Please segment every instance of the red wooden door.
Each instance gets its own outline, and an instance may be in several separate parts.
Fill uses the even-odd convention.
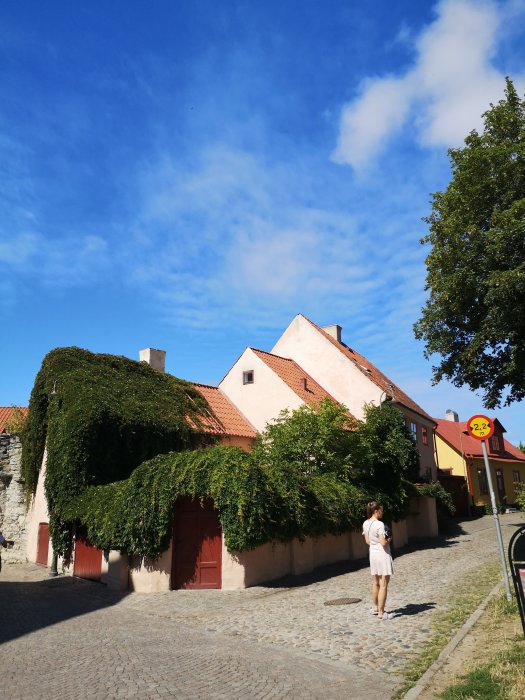
[[[73,574],[78,577],[95,580],[100,580],[101,576],[102,558],[102,550],[96,548],[88,542],[84,530],[77,531],[75,542],[75,548]]]
[[[43,566],[47,566],[48,562],[49,542],[49,523],[40,523],[38,530],[37,550],[36,559],[36,563]]]
[[[180,498],[175,506],[173,550],[171,589],[221,589],[222,541],[222,531],[217,512],[214,508],[212,499],[205,499],[202,505],[199,500],[192,500],[188,498]]]

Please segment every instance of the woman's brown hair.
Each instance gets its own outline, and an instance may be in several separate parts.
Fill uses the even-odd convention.
[[[376,501],[372,501],[367,504],[367,517],[371,519],[372,516],[377,510],[382,509],[382,505]]]

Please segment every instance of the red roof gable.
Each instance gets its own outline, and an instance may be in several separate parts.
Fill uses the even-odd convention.
[[[334,337],[305,317],[303,316],[306,320],[350,360],[352,361],[354,365],[378,387],[392,395],[395,401],[401,405],[426,418],[431,422],[435,420],[423,409],[366,358],[342,342],[337,341]]]
[[[210,414],[201,417],[201,421],[204,427],[205,432],[214,434],[255,438],[257,433],[255,429],[231,402],[219,388],[196,383],[191,383],[195,388],[207,401],[214,415]]]
[[[17,407],[10,406],[8,407],[0,407],[0,433],[5,433],[5,426],[13,417],[13,415],[18,408],[19,408],[25,417],[28,413],[28,407]]]
[[[322,400],[328,398],[337,403],[338,403],[329,393],[308,374],[292,359],[286,358],[261,350],[250,348],[254,353],[284,381],[305,403],[317,405]]]
[[[437,426],[436,433],[458,452],[468,457],[477,457],[481,458],[483,456],[481,442],[472,437],[468,434],[466,421],[457,422],[441,419],[436,419]],[[504,452],[492,452],[491,449],[490,441],[487,441],[487,448],[489,457],[500,460],[525,462],[525,455],[508,441],[503,438],[504,446]],[[495,421],[500,425],[499,421]]]

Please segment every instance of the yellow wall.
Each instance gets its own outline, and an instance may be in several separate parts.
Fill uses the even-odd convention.
[[[525,481],[525,464],[504,462],[490,457],[489,462],[491,470],[492,481],[497,504],[500,500],[497,485],[496,470],[500,469],[503,474],[506,499],[503,504],[514,504],[516,497],[514,490],[513,479],[513,471],[519,471],[521,476],[521,482]],[[489,494],[480,494],[479,481],[477,471],[480,468],[484,470],[485,466],[482,458],[477,458],[470,461],[472,465],[471,469],[473,493],[473,499],[474,505],[485,505],[490,503],[490,498]]]
[[[453,448],[436,433],[437,464],[439,469],[444,470],[452,469],[452,474],[455,476],[462,476],[466,478],[466,464],[464,458]]]

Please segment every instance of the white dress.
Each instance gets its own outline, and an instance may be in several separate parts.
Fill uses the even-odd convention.
[[[384,547],[381,543],[379,537],[384,536],[385,532],[384,524],[378,520],[367,520],[363,525],[363,530],[367,535],[370,545],[370,565],[371,575],[378,575],[380,576],[393,574],[393,563],[390,551],[390,546],[388,542]]]

